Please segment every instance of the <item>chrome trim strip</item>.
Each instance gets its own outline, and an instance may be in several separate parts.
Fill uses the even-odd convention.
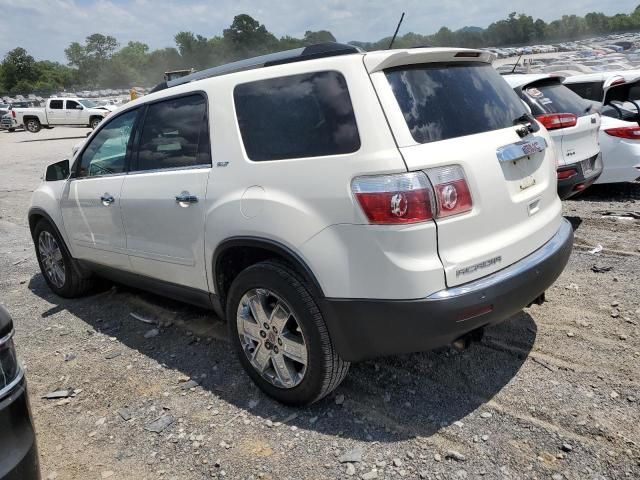
[[[24,371],[19,365],[18,369],[18,373],[15,379],[10,383],[0,390],[0,401],[6,396],[23,380],[24,376]]]
[[[531,155],[537,153],[543,152],[548,146],[546,140],[540,136],[534,136],[530,139],[517,142],[497,148],[496,155],[500,162],[508,162],[517,160]]]
[[[545,244],[533,253],[508,267],[492,274],[474,281],[455,287],[439,291],[427,297],[427,300],[443,300],[475,292],[479,292],[496,284],[504,282],[520,275],[525,271],[532,269],[552,256],[563,246],[572,235],[573,230],[570,222],[563,218],[560,227],[553,237]]]
[[[10,340],[11,340],[15,333],[15,329],[11,328],[13,329],[4,337],[0,338],[0,347],[2,346]]]

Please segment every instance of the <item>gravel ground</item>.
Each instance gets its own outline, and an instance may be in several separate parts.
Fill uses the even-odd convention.
[[[71,479],[198,479],[207,478],[256,479],[413,478],[434,479],[501,478],[560,479],[640,478],[640,248],[640,221],[624,215],[640,211],[640,185],[596,188],[583,197],[565,202],[565,213],[576,229],[576,247],[564,274],[547,293],[547,304],[530,308],[486,332],[484,340],[462,353],[449,349],[354,364],[348,377],[333,395],[307,409],[288,409],[263,396],[243,373],[228,344],[223,323],[206,311],[120,286],[107,286],[93,296],[67,301],[50,294],[37,267],[26,219],[30,196],[46,164],[69,156],[71,147],[85,136],[87,129],[56,128],[36,134],[0,132],[0,299],[15,317],[17,347],[26,367],[44,478]],[[41,398],[50,391],[73,388],[74,396],[60,401]],[[597,255],[588,252],[599,244],[604,248]],[[132,313],[156,325],[131,317]]]

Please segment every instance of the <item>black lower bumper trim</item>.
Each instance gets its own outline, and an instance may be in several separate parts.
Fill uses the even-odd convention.
[[[41,478],[34,430],[31,417],[26,386],[26,382],[22,380],[15,388],[0,400],[0,480],[37,480]]]
[[[410,300],[344,299],[322,299],[321,304],[330,334],[339,355],[347,361],[358,361],[382,356],[423,351],[450,344],[458,338],[480,327],[501,322],[518,312],[536,299],[555,282],[568,261],[573,246],[573,231],[569,222],[563,219],[561,226],[553,238],[538,250],[513,265],[473,282],[441,291],[422,299]]]
[[[599,165],[597,159],[598,155],[597,155],[591,159],[586,160],[587,162],[593,160],[594,164],[598,165],[586,175],[583,170],[583,166],[584,162],[580,162],[563,167],[558,168],[556,172],[560,172],[570,170],[575,170],[577,173],[573,176],[567,179],[558,179],[558,184],[557,188],[558,194],[561,200],[567,199],[585,190],[595,182],[601,175],[603,168],[600,160]]]

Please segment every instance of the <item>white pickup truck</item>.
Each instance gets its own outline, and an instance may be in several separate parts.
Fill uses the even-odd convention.
[[[44,108],[21,108],[15,109],[18,123],[24,125],[25,129],[32,133],[36,133],[40,131],[42,127],[67,126],[86,126],[94,129],[115,107],[98,105],[95,101],[81,98],[51,98],[47,100]]]

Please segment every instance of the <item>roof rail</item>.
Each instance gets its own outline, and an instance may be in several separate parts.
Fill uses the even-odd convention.
[[[277,65],[320,58],[365,52],[361,48],[351,45],[332,42],[327,42],[308,46],[274,53],[238,61],[199,71],[174,80],[160,83],[153,88],[150,93],[155,92],[190,82],[237,72]]]

